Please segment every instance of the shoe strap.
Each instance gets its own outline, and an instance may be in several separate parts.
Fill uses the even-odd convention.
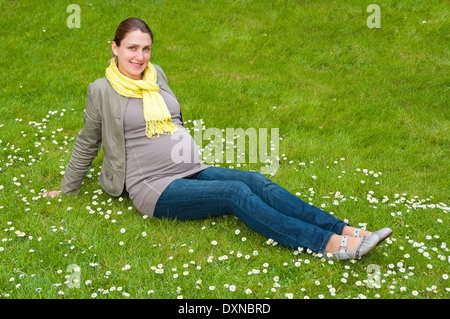
[[[359,236],[361,229],[360,228],[356,228],[354,232],[354,237],[359,237]]]
[[[339,254],[340,258],[345,259],[346,257],[347,246],[348,240],[348,236],[343,236],[341,240],[341,241],[339,249]]]

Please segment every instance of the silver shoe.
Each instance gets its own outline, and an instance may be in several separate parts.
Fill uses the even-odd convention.
[[[388,228],[383,228],[379,230],[372,233],[372,234],[376,235],[379,239],[377,245],[381,243],[383,241],[393,233],[392,229]]]
[[[379,238],[378,245],[393,233],[392,229],[388,228],[383,228],[377,231],[371,233],[373,234],[376,234]],[[354,237],[359,237],[360,232],[361,230],[360,228],[356,228],[354,232],[353,238]]]
[[[338,253],[332,253],[327,255],[331,257],[331,259],[343,260],[350,259],[358,259],[370,251],[374,247],[378,244],[379,240],[379,235],[372,233],[371,234],[361,237],[361,241],[357,247],[351,250],[347,250],[348,236],[343,236],[340,245]]]

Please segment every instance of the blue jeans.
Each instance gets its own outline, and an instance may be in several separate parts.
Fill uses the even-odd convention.
[[[333,234],[342,234],[343,229],[347,224],[337,219],[328,213],[303,201],[258,172],[238,170],[219,167],[209,167],[191,177],[174,180],[163,192],[155,205],[154,218],[168,218],[182,220],[191,220],[228,214],[232,214],[253,230],[266,237],[272,239],[282,245],[291,249],[308,248],[317,253],[323,253],[330,238]]]

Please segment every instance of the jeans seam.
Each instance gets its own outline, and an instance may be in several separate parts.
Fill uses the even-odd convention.
[[[331,236],[334,234],[331,232],[330,231],[324,239],[322,243],[320,249],[319,247],[318,253],[323,253],[326,247],[326,246],[331,238]]]

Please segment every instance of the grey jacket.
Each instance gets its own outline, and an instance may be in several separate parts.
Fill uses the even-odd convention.
[[[107,79],[103,77],[88,85],[86,106],[84,114],[84,126],[80,131],[77,136],[71,158],[66,168],[61,186],[61,192],[65,194],[73,194],[77,193],[81,185],[85,175],[98,153],[100,146],[102,146],[104,156],[99,181],[99,185],[109,194],[113,196],[120,196],[124,190],[126,161],[124,132],[123,121],[125,111],[129,98],[118,94],[113,88]],[[157,83],[161,89],[175,96],[169,87],[165,74],[159,66],[154,65],[157,73]]]

